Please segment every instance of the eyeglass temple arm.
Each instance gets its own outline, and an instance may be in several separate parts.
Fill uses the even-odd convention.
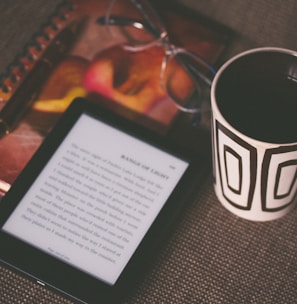
[[[152,29],[150,25],[135,19],[122,17],[116,16],[109,16],[109,19],[105,16],[101,16],[97,19],[97,23],[100,25],[123,26],[131,26],[135,28],[145,30],[151,34],[156,38],[160,37],[160,32],[157,28],[156,31]]]
[[[203,73],[199,71],[199,69],[194,68],[196,67],[191,66],[187,66],[187,72],[191,75],[195,74],[194,75],[199,77],[201,79],[209,86],[211,86],[212,80],[207,76]],[[195,78],[193,76],[193,78],[195,82]]]
[[[160,30],[153,20],[150,17],[146,10],[138,0],[130,0],[130,1],[142,15],[147,24],[149,25],[150,31],[153,35],[153,33],[158,33],[158,38],[160,35]],[[150,8],[150,10],[157,19],[162,28],[162,31],[164,31],[163,29],[165,28],[161,17],[160,16],[157,11],[151,3],[151,2],[143,0],[146,4],[146,6]]]
[[[213,76],[217,73],[216,72],[215,68],[206,61],[201,56],[196,53],[189,51],[185,51],[188,53],[193,57],[199,62],[201,63],[201,66],[204,66],[206,70],[210,73],[211,77],[209,77],[204,73],[202,72],[200,68],[195,67],[191,62],[189,63],[187,59],[181,56],[180,56],[179,52],[185,50],[183,49],[178,49],[180,51],[175,53],[176,58],[179,63],[187,72],[190,75],[194,82],[196,82],[197,75],[199,79],[201,79],[209,86],[211,86]]]

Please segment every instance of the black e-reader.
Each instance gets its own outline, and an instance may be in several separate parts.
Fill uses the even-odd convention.
[[[162,239],[165,232],[187,202],[189,195],[198,184],[203,170],[203,159],[189,155],[168,142],[164,137],[148,130],[102,107],[93,105],[82,97],[74,100],[21,173],[0,203],[0,259],[4,264],[17,270],[29,277],[81,303],[114,303],[120,300],[135,283]]]

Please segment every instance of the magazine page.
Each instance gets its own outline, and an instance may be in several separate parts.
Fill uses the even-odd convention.
[[[19,82],[13,83],[10,91],[0,91],[0,99],[4,105],[22,84],[23,78],[30,76],[30,70],[39,59],[47,47],[55,36],[72,22],[78,19],[80,28],[74,45],[59,64],[55,67],[47,80],[42,87],[33,105],[16,128],[8,135],[0,139],[0,179],[10,184],[14,181],[55,123],[75,97],[86,97],[98,103],[104,103],[113,110],[119,112],[123,109],[128,109],[128,119],[141,121],[151,128],[165,135],[180,112],[160,84],[160,72],[166,49],[162,44],[154,44],[150,47],[140,51],[130,51],[122,47],[122,41],[113,38],[105,25],[99,24],[98,19],[106,16],[110,1],[104,0],[66,1],[67,5],[57,8],[57,14],[51,18],[50,25],[41,30],[42,34],[36,39],[37,45],[29,48],[27,56],[21,59],[20,65],[29,67]],[[194,52],[211,64],[216,63],[227,45],[229,34],[201,17],[175,6],[174,2],[158,4],[171,43]],[[11,77],[3,83],[11,81]],[[148,121],[139,118],[146,117]]]

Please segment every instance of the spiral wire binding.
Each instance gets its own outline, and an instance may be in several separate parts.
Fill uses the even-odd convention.
[[[13,94],[14,92],[25,78],[51,42],[65,25],[71,20],[71,14],[75,9],[75,5],[73,0],[65,0],[57,7],[55,11],[41,27],[39,31],[33,35],[29,41],[24,47],[23,52],[16,56],[12,63],[8,65],[5,72],[0,77],[0,105],[5,103]]]

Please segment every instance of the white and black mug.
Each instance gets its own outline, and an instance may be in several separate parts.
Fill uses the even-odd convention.
[[[216,195],[223,206],[238,216],[249,220],[260,221],[266,221],[276,219],[288,213],[297,204],[297,52],[281,48],[265,47],[250,50],[237,55],[229,60],[220,68],[215,77],[211,89],[213,160],[214,184]]]

